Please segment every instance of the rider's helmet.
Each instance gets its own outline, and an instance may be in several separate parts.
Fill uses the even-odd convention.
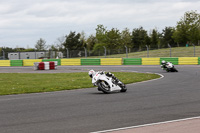
[[[161,64],[163,65],[166,64],[166,61],[162,60]]]
[[[94,70],[90,70],[88,73],[91,78],[95,75],[95,71]]]

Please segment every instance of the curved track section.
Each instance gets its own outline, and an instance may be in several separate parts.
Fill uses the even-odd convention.
[[[107,95],[99,92],[94,88],[66,91],[44,93],[0,96],[0,129],[1,133],[28,133],[26,132],[33,133],[37,132],[48,133],[62,132],[79,133],[77,132],[85,133],[110,129],[133,126],[145,124],[186,118],[200,116],[200,71],[200,66],[176,66],[179,71],[178,73],[168,73],[161,70],[159,66],[81,66],[65,67],[63,66],[52,72],[71,72],[88,71],[89,69],[111,71],[142,72],[146,72],[159,73],[165,76],[164,78],[153,81],[127,85],[128,89],[127,93],[116,93]],[[28,68],[12,68],[12,73],[13,72],[33,72],[32,68],[26,67]],[[1,68],[0,72],[11,71],[11,68]],[[39,71],[42,72],[49,72],[47,71]]]

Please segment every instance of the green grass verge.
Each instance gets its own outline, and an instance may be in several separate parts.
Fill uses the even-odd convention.
[[[172,47],[171,50],[171,57],[194,57],[194,47],[192,46],[188,47]],[[170,57],[170,48],[163,48],[161,49],[149,50],[149,57]],[[145,49],[142,50],[144,51],[136,52],[132,52],[128,53],[128,58],[138,58],[147,57],[147,50]],[[111,55],[107,54],[106,58],[126,58],[126,54],[115,54]],[[200,57],[200,46],[195,46],[195,57]],[[89,56],[89,58],[105,58],[105,56]],[[81,57],[84,58],[86,57]]]
[[[0,95],[19,94],[27,93],[46,92],[75,89],[86,88],[90,88],[94,86],[91,83],[91,79],[86,72],[81,72],[79,73],[58,73],[54,74],[50,73],[46,74],[42,74],[22,73],[0,73]],[[161,76],[154,74],[139,73],[123,72],[114,72],[115,76],[119,78],[120,80],[126,84],[131,83],[143,81],[158,78]]]

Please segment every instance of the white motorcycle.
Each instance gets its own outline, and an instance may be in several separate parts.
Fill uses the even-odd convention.
[[[98,86],[98,90],[104,92],[102,93],[108,94],[114,92],[126,92],[127,90],[127,89],[124,83],[123,83],[116,78],[111,77],[107,76],[106,75],[104,72],[97,72],[92,78],[92,83],[94,86]]]
[[[171,62],[167,62],[166,65],[166,71],[169,72],[178,72],[178,71]]]

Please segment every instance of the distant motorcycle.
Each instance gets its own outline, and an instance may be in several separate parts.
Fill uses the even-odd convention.
[[[109,76],[106,75],[104,71],[103,73],[102,71],[100,72],[96,72],[94,76],[92,78],[92,83],[94,86],[98,86],[98,90],[104,92],[102,93],[108,94],[114,92],[126,92],[127,90],[126,86],[125,85],[125,84],[120,81],[115,77]]]
[[[171,62],[167,62],[163,70],[166,70],[168,72],[178,72],[178,71]]]

